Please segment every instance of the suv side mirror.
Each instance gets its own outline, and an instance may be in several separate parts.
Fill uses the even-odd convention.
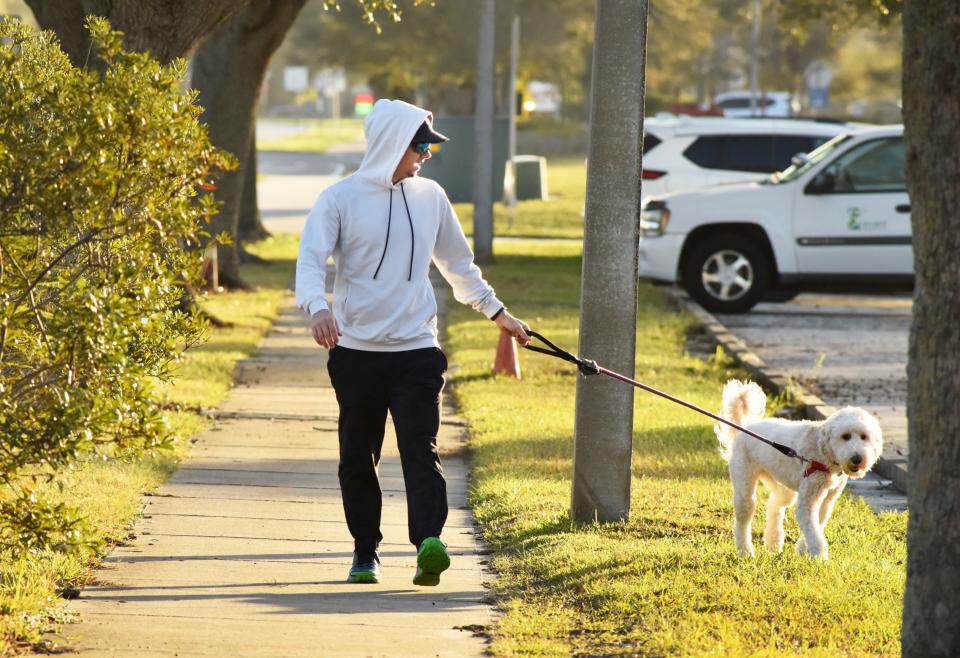
[[[808,184],[805,191],[810,194],[821,194],[833,192],[836,186],[836,180],[834,174],[827,172],[821,172]]]

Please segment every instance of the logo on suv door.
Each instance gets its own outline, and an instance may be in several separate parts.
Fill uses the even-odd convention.
[[[887,221],[874,221],[860,222],[860,216],[861,212],[859,207],[852,207],[848,209],[848,219],[847,226],[850,230],[855,231],[864,230],[868,231],[885,230]]]
[[[854,207],[852,208],[848,208],[848,218],[847,227],[852,230],[860,230],[861,227],[858,220],[859,220],[860,212],[859,208]]]

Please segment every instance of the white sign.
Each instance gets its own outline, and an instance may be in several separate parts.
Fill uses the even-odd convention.
[[[284,68],[284,91],[300,93],[308,89],[309,71],[308,67],[302,66],[288,66]]]
[[[313,80],[313,86],[321,95],[330,96],[341,93],[346,90],[347,83],[345,70],[342,68],[331,69],[324,69],[316,73]]]
[[[832,69],[829,64],[821,60],[817,60],[810,63],[804,70],[804,78],[808,89],[825,89],[829,87],[832,80],[833,74]]]
[[[561,98],[561,94],[558,85],[553,83],[532,80],[527,83],[527,90],[534,104],[528,111],[532,111],[544,113],[558,113],[560,108]]]

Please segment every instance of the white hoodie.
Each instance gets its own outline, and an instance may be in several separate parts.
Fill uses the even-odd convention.
[[[437,340],[437,304],[428,276],[431,259],[452,287],[455,298],[491,318],[502,306],[480,272],[455,213],[443,189],[434,181],[414,176],[392,184],[393,174],[420,125],[431,115],[428,111],[402,101],[378,100],[365,122],[364,131],[369,146],[359,170],[324,191],[309,214],[301,238],[296,271],[296,296],[298,304],[310,315],[329,307],[325,297],[326,259],[332,254],[336,268],[332,310],[342,333],[338,344],[348,348],[375,351],[400,351],[440,345]]]

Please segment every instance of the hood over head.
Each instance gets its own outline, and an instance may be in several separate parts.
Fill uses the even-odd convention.
[[[400,100],[379,99],[364,122],[364,132],[367,142],[367,150],[356,175],[386,187],[393,187],[393,175],[399,163],[421,125],[429,118],[432,122],[432,114],[426,110]]]

